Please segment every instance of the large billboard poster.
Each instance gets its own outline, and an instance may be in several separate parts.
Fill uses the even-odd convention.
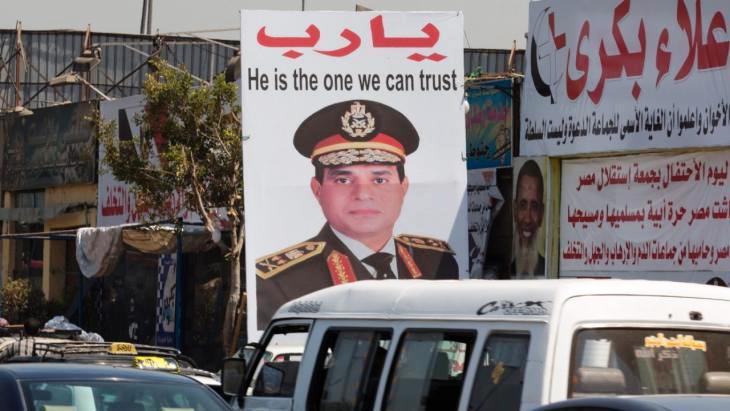
[[[328,286],[364,279],[439,279],[468,277],[466,199],[466,169],[464,159],[465,124],[463,106],[463,15],[458,12],[423,13],[371,12],[284,12],[242,11],[242,85],[244,142],[247,274],[249,338],[254,338],[282,303]]]
[[[528,57],[521,109],[520,150],[521,155],[567,155],[579,153],[726,145],[729,132],[730,92],[728,61],[730,48],[727,23],[730,19],[730,3],[726,0],[543,0],[530,3],[527,52]]]
[[[560,224],[560,264],[561,276],[579,273],[664,272],[703,272],[721,274],[730,272],[730,183],[728,179],[729,151],[687,153],[678,155],[650,154],[612,158],[563,161]]]

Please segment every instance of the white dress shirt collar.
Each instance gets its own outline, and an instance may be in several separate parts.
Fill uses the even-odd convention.
[[[370,248],[359,241],[351,238],[331,227],[330,227],[335,235],[354,255],[360,261],[376,252],[370,249]],[[393,272],[397,274],[397,259],[395,256],[396,250],[394,240],[392,240],[387,242],[383,248],[378,251],[388,253],[394,256],[390,264]],[[373,277],[377,276],[375,268],[365,263],[362,263]]]

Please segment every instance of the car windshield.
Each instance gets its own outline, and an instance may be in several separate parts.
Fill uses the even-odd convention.
[[[36,381],[25,381],[21,383],[26,402],[30,410],[39,411],[200,411],[223,411],[228,409],[217,399],[216,394],[194,384],[173,384],[119,381],[40,382]]]
[[[730,333],[692,330],[645,328],[608,328],[604,329],[587,329],[578,331],[575,336],[571,365],[570,396],[577,397],[603,395],[694,394],[730,394]]]

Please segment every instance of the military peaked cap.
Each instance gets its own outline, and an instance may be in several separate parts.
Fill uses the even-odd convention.
[[[300,154],[311,159],[313,163],[328,166],[375,163],[399,163],[405,161],[405,157],[417,149],[419,142],[419,136],[413,124],[399,111],[385,104],[369,100],[348,100],[324,107],[305,119],[297,129],[294,136],[294,146]]]

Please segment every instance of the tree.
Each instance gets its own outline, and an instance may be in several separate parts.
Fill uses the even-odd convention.
[[[170,199],[178,195],[183,208],[196,212],[202,220],[204,227],[213,234],[213,239],[230,262],[230,291],[227,299],[222,337],[224,353],[229,354],[236,348],[234,325],[241,322],[239,304],[241,300],[240,258],[244,241],[242,158],[240,107],[235,84],[227,83],[221,73],[210,83],[197,84],[192,75],[185,70],[169,66],[161,59],[150,60],[153,70],[144,80],[143,93],[146,105],[143,114],[135,118],[142,132],[131,141],[118,141],[115,136],[115,123],[105,121],[98,112],[95,119],[99,141],[105,148],[104,164],[118,180],[128,183],[137,197],[138,205],[147,210],[152,219],[174,219],[180,210],[170,206]],[[217,230],[217,211],[224,209],[230,228],[230,242],[226,243]],[[159,160],[153,154],[153,145],[157,149]]]

